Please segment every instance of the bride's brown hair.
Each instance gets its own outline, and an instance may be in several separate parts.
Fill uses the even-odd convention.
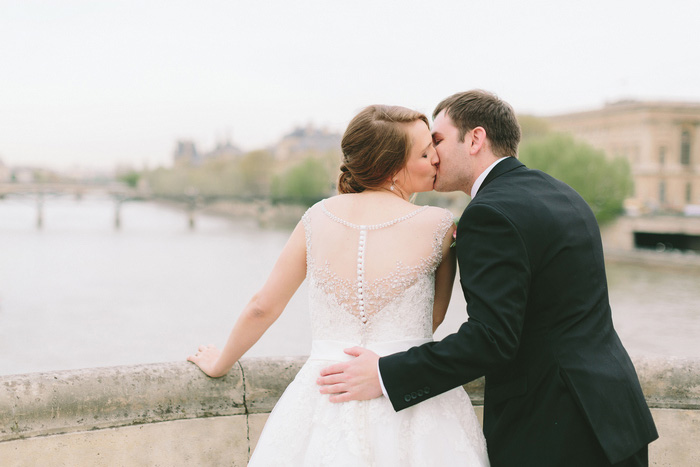
[[[403,168],[411,148],[411,138],[407,131],[407,124],[420,120],[429,127],[428,119],[424,114],[410,109],[398,106],[374,105],[365,108],[352,119],[343,136],[341,144],[343,155],[343,162],[340,168],[341,172],[338,182],[338,193],[358,193],[368,189],[378,189]]]

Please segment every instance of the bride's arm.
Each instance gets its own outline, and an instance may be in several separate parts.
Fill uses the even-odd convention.
[[[444,320],[451,297],[456,271],[456,256],[453,248],[449,247],[453,244],[453,234],[456,227],[453,225],[448,231],[443,241],[442,250],[442,261],[436,270],[435,277],[435,295],[433,311],[433,333],[438,327]]]
[[[299,222],[279,257],[270,275],[261,290],[254,294],[250,301],[243,310],[234,326],[222,351],[220,351],[213,346],[200,346],[197,353],[186,359],[196,364],[208,375],[212,377],[219,377],[225,375],[244,353],[252,347],[270,326],[280,315],[306,276],[306,253],[305,234],[303,224]]]

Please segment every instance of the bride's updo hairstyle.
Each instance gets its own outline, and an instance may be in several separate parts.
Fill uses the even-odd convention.
[[[343,162],[340,168],[341,172],[338,182],[338,190],[339,194],[363,192],[368,189],[377,189],[386,184],[388,180],[404,167],[411,149],[411,139],[408,133],[408,124],[421,120],[429,127],[428,118],[420,112],[398,106],[372,105],[364,109],[351,120],[343,136],[341,144],[343,155]]]

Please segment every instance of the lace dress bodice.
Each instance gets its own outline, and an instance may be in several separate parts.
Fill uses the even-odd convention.
[[[351,359],[342,349],[355,345],[363,346],[381,356],[400,351],[432,340],[432,317],[435,287],[435,272],[442,259],[442,243],[454,220],[449,212],[436,207],[418,207],[397,218],[374,225],[355,225],[332,212],[337,203],[321,201],[309,209],[302,218],[306,238],[307,278],[313,342],[309,358],[281,397],[266,424],[249,465],[257,467],[356,467],[422,467],[426,465],[484,467],[489,466],[484,435],[467,394],[462,387],[445,392],[399,412],[394,410],[388,398],[331,403],[328,395],[320,393],[317,380],[323,369],[334,363]],[[349,210],[358,218],[367,213]]]
[[[432,316],[435,285],[434,274],[442,259],[442,242],[453,221],[451,213],[439,208],[422,206],[405,215],[381,224],[369,225],[357,225],[335,216],[322,201],[309,209],[302,218],[306,237],[307,261],[307,276],[312,334],[314,340],[339,340],[365,345],[375,342],[432,338]]]

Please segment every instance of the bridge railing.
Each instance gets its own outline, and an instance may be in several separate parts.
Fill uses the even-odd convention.
[[[306,358],[244,358],[225,378],[209,379],[191,364],[182,362],[0,376],[0,466],[63,465],[77,466],[148,465],[246,465],[268,415],[283,391],[298,371]],[[661,437],[650,446],[650,465],[700,466],[700,360],[639,358],[634,361]],[[482,413],[483,381],[478,380],[466,386],[480,418]]]

